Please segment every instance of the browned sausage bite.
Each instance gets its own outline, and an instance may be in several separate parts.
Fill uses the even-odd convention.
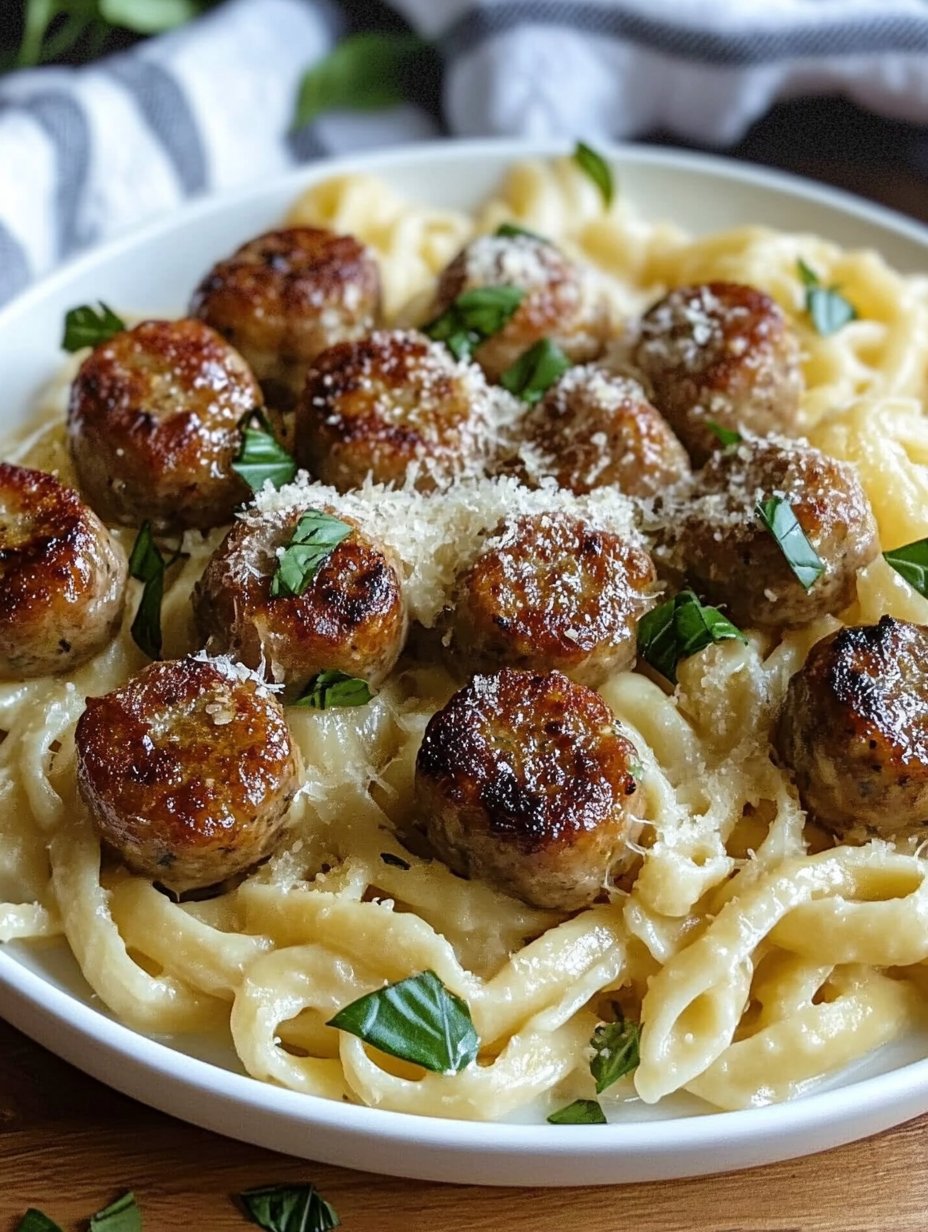
[[[123,609],[128,564],[123,551],[94,513],[82,503],[77,494],[46,473],[0,461],[0,677],[25,678],[72,670],[101,650],[116,631]]]
[[[227,661],[190,657],[179,661],[155,662],[108,695],[89,699],[76,728],[79,791],[100,834],[130,869],[180,892],[214,885],[250,867],[271,853],[298,782],[298,762],[281,705],[248,671]]]
[[[273,579],[283,553],[306,512],[298,509],[272,513],[252,513],[237,523],[213,555],[195,591],[194,603],[198,626],[211,651],[228,652],[277,683],[300,684],[323,670],[338,670],[377,687],[391,670],[404,644],[408,623],[398,567],[384,549],[355,525],[332,516],[336,528],[341,527],[345,535],[324,560],[301,594],[273,594]]]
[[[732,431],[746,429],[759,435],[775,432],[790,433],[796,422],[802,385],[797,342],[780,308],[767,294],[753,287],[723,281],[675,288],[644,315],[634,359],[653,389],[655,403],[698,465],[705,461],[720,444],[708,421]]]
[[[430,720],[417,758],[416,781],[419,818],[432,848],[455,872],[485,880],[535,906],[571,911],[589,905],[603,892],[612,873],[629,859],[626,844],[637,786],[634,770],[637,758],[633,744],[618,730],[613,716],[598,694],[557,672],[543,675],[506,668],[494,675],[477,675]]]
[[[494,670],[504,664],[544,671],[559,669],[586,684],[597,685],[611,673],[634,665],[637,622],[652,604],[650,594],[656,579],[653,563],[644,551],[579,519],[560,512],[510,518],[458,581],[447,620],[450,628],[449,647],[453,658],[472,671]]]
[[[321,351],[338,342],[363,336],[378,325],[381,313],[381,286],[378,266],[372,252],[353,237],[318,228],[298,227],[269,232],[244,244],[232,256],[216,264],[193,292],[190,314],[207,322],[240,350],[261,383],[270,404],[283,410],[293,406],[301,391],[307,368]]]
[[[457,297],[466,291],[497,286],[517,287],[525,294],[506,325],[477,347],[473,356],[491,380],[497,380],[527,349],[543,338],[551,339],[575,362],[584,362],[601,355],[610,329],[609,312],[594,271],[571,262],[557,247],[539,238],[526,235],[508,236],[486,235],[471,241],[442,273],[430,313],[430,321],[450,309]]]
[[[928,837],[928,628],[885,616],[875,625],[842,628],[815,644],[803,668],[791,679],[774,740],[782,760],[794,771],[802,802],[820,823],[843,839]]]
[[[671,535],[676,538],[682,564],[695,589],[712,601],[727,605],[737,624],[764,626],[802,625],[822,615],[838,613],[856,597],[856,575],[878,552],[876,523],[854,468],[803,443],[774,438],[750,439],[715,455],[695,478],[689,501],[672,513]],[[801,538],[794,533],[782,544],[764,524],[757,507],[773,500],[786,520],[794,519],[818,559],[819,576],[804,586],[787,560]]]
[[[244,415],[262,404],[262,393],[243,359],[219,335],[200,321],[188,320],[146,321],[99,344],[83,363],[72,386],[69,407],[69,428],[71,449],[82,490],[101,518],[133,526],[147,519],[161,531],[212,527],[231,520],[235,507],[248,495],[248,488],[231,467],[241,444],[239,424]]]

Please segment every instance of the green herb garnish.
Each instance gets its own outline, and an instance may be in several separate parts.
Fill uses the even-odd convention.
[[[640,1029],[637,1023],[621,1018],[614,1022],[602,1024],[595,1029],[591,1042],[594,1052],[590,1065],[590,1071],[596,1082],[596,1093],[600,1094],[622,1077],[634,1071],[639,1063],[639,1047]]]
[[[304,693],[292,704],[299,707],[323,710],[340,707],[354,707],[364,705],[371,700],[373,695],[367,681],[352,677],[340,671],[331,670],[320,672],[310,680]]]
[[[419,1065],[430,1071],[446,1073],[459,1071],[476,1060],[479,1042],[467,1004],[446,988],[434,972],[428,970],[362,997],[339,1011],[328,1024],[354,1035],[385,1053]]]
[[[817,332],[822,336],[828,336],[836,332],[849,322],[858,318],[858,313],[854,305],[843,296],[837,286],[823,287],[819,277],[800,257],[797,262],[798,271],[805,290],[805,304],[806,310]]]
[[[563,1125],[598,1124],[606,1124],[606,1118],[597,1100],[579,1099],[566,1106],[550,1114],[547,1118],[548,1123]]]
[[[301,516],[290,540],[279,558],[277,568],[271,580],[270,598],[301,596],[318,571],[337,546],[352,533],[353,527],[330,515],[318,510],[309,510]]]
[[[50,1219],[42,1212],[34,1208],[29,1208],[16,1226],[15,1232],[62,1232],[60,1226]]]
[[[216,0],[25,0],[23,8],[22,37],[14,63],[19,67],[34,65],[67,56],[70,62],[94,58],[111,45],[112,36],[121,29],[144,35],[165,31],[182,24],[199,14]],[[12,65],[4,56],[0,61],[0,73]]]
[[[61,346],[70,354],[87,347],[95,347],[126,328],[125,322],[100,300],[98,310],[87,304],[71,309],[66,313],[64,331]]]
[[[132,1192],[129,1192],[90,1218],[90,1232],[141,1232],[142,1226],[141,1213]]]
[[[259,411],[251,411],[240,421],[241,445],[238,453],[232,464],[232,470],[239,474],[254,492],[260,491],[268,480],[276,490],[292,481],[297,471],[297,465],[293,458],[277,441],[264,414]]]
[[[476,347],[493,335],[502,330],[517,310],[525,294],[521,288],[510,286],[493,286],[476,288],[462,292],[445,312],[424,326],[423,332],[433,339],[445,343],[456,359],[469,359]]]
[[[764,526],[775,539],[792,571],[807,592],[824,571],[824,565],[801,527],[789,501],[785,498],[774,496],[758,503],[754,511]]]
[[[160,659],[162,647],[161,612],[163,596],[165,571],[183,555],[179,549],[166,562],[154,539],[150,522],[145,521],[140,528],[129,557],[129,573],[132,578],[143,583],[143,590],[131,629],[131,634],[137,646],[152,659]]]
[[[251,1189],[238,1195],[238,1200],[251,1221],[268,1232],[327,1232],[340,1226],[341,1222],[333,1207],[325,1201],[312,1183],[302,1184],[280,1184]]]
[[[705,421],[707,427],[713,434],[724,448],[728,448],[741,443],[743,438],[739,432],[726,427],[713,420],[709,419]]]
[[[517,238],[522,237],[531,239],[547,245],[551,245],[552,241],[541,235],[529,229],[513,223],[506,222],[499,225],[494,233],[496,237],[507,238]]]
[[[615,190],[613,174],[609,165],[603,157],[591,147],[582,141],[577,141],[572,158],[584,173],[588,176],[600,191],[604,204],[607,208],[611,205]]]
[[[412,33],[371,32],[354,34],[343,39],[332,51],[305,74],[299,87],[294,124],[298,129],[325,112],[336,109],[359,111],[373,111],[396,105],[409,95],[413,82],[413,69],[419,65],[424,54],[430,52],[430,45]]]
[[[924,597],[928,597],[928,538],[924,538],[898,548],[883,553],[884,559],[909,585]]]
[[[501,385],[526,403],[533,404],[540,400],[551,385],[555,383],[571,366],[571,362],[558,346],[548,339],[541,339],[518,358],[500,377]]]
[[[746,640],[742,632],[735,626],[716,608],[702,604],[693,590],[684,590],[646,614],[638,624],[638,649],[641,656],[668,680],[673,683],[677,681],[676,669],[678,662],[695,654],[709,645],[726,640]]]

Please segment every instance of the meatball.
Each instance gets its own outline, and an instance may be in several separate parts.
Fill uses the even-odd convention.
[[[470,670],[491,671],[505,664],[541,671],[562,670],[583,683],[594,686],[613,673],[633,666],[636,656],[636,622],[651,606],[656,574],[650,557],[637,547],[568,514],[553,513],[509,519],[475,562],[456,582],[452,609],[445,615],[450,653]]]
[[[681,563],[696,590],[712,601],[727,605],[736,623],[761,626],[802,625],[820,616],[839,612],[855,598],[857,572],[874,558],[878,549],[875,520],[854,469],[809,446],[781,438],[751,439],[714,455],[695,480],[688,503],[670,511],[670,536],[675,539]],[[821,563],[822,573],[806,588],[792,570],[783,549],[758,516],[758,503],[775,498],[786,501]]]
[[[392,669],[405,642],[408,622],[399,569],[385,549],[348,521],[337,520],[345,534],[312,577],[302,594],[271,595],[273,576],[278,567],[280,553],[288,546],[305,510],[294,509],[271,513],[252,513],[235,525],[211,558],[193,596],[198,629],[212,652],[227,652],[277,683],[300,684],[323,670],[338,670],[377,686]]]
[[[280,409],[291,409],[301,392],[307,368],[321,351],[336,343],[364,336],[379,323],[381,315],[381,284],[377,263],[370,250],[351,236],[336,234],[324,229],[297,227],[264,234],[243,245],[231,257],[216,264],[193,292],[190,314],[207,322],[238,348],[259,380],[269,403]]]
[[[272,852],[298,781],[298,763],[281,705],[253,676],[227,661],[188,656],[185,660],[154,662],[121,687],[102,697],[90,698],[76,728],[79,791],[101,837],[134,872],[158,881],[179,893],[215,885],[251,867]]]
[[[494,286],[515,286],[525,292],[523,299],[505,326],[477,347],[473,356],[491,380],[496,380],[529,348],[544,337],[556,343],[574,363],[594,359],[602,353],[611,328],[610,314],[595,271],[571,262],[558,248],[540,238],[524,235],[506,237],[487,235],[475,239],[463,249],[441,275],[429,319],[435,319],[450,308],[458,296],[467,291]]]
[[[625,376],[613,375],[594,365],[573,367],[559,379],[517,426],[522,440],[518,453],[524,480],[535,483],[549,475],[561,486],[583,495],[598,487],[614,485],[630,496],[651,497],[690,475],[688,454],[658,411],[649,403],[639,383]]]
[[[217,333],[197,320],[147,321],[100,344],[83,363],[72,386],[68,413],[71,450],[82,490],[103,519],[132,526],[148,519],[158,531],[214,527],[230,520],[236,506],[248,496],[248,488],[231,468],[241,443],[239,423],[248,412],[261,405],[261,392],[243,359]]]
[[[309,373],[297,413],[295,449],[298,462],[322,480],[345,492],[362,484],[369,475],[378,483],[402,483],[411,464],[420,464],[415,487],[426,491],[479,465],[486,458],[499,428],[519,413],[518,405],[504,390],[490,390],[476,365],[455,361],[446,348],[412,331],[378,331],[361,340],[337,344],[319,356]]]
[[[626,844],[637,787],[635,746],[618,731],[613,716],[599,695],[556,671],[545,675],[505,668],[496,674],[475,676],[428,723],[416,764],[417,811],[431,848],[457,873],[483,879],[537,907],[571,911],[587,906],[601,895],[611,874],[630,860]]]
[[[708,422],[733,431],[744,429],[760,435],[776,432],[789,433],[796,423],[802,389],[798,344],[780,308],[768,295],[753,287],[724,282],[675,288],[647,312],[640,324],[640,334],[635,351],[635,361],[651,385],[655,403],[689,451],[694,463],[702,464],[720,445]]]
[[[884,616],[878,624],[843,628],[816,643],[802,669],[791,679],[775,735],[775,745],[784,763],[794,771],[802,803],[819,822],[841,838],[876,836],[886,839],[928,836],[928,628]]]
[[[115,633],[123,611],[128,562],[121,548],[94,513],[83,504],[76,493],[45,472],[0,462],[0,677],[25,678],[71,670],[98,653]]]

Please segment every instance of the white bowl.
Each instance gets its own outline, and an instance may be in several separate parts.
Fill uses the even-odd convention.
[[[141,1035],[114,1021],[91,993],[72,959],[59,947],[12,945],[0,950],[0,1013],[28,1036],[98,1079],[140,1100],[195,1124],[278,1151],[346,1166],[425,1179],[503,1185],[575,1185],[661,1179],[747,1167],[823,1149],[880,1131],[928,1110],[928,1038],[911,1036],[880,1052],[818,1092],[786,1105],[698,1116],[679,1103],[654,1109],[631,1108],[629,1121],[603,1126],[476,1123],[433,1119],[340,1104],[262,1084],[243,1074],[223,1040],[202,1044],[162,1042]],[[470,209],[491,191],[513,159],[563,153],[555,144],[480,141],[423,145],[313,165],[260,188],[199,202],[68,264],[0,311],[0,370],[3,374],[2,432],[24,420],[36,392],[60,363],[59,341],[67,308],[97,299],[154,315],[178,315],[201,271],[244,240],[276,224],[301,188],[339,172],[361,170],[382,174],[398,192],[425,203]],[[878,207],[797,179],[724,160],[663,149],[617,147],[610,151],[624,193],[642,211],[702,233],[747,222],[815,232],[845,246],[874,246],[901,271],[923,270],[928,262],[928,230]]]

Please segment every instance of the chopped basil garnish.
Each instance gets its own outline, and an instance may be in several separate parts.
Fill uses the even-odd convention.
[[[42,1212],[34,1208],[29,1208],[25,1213],[16,1227],[15,1232],[62,1232],[60,1226],[50,1219]]]
[[[849,322],[858,318],[858,313],[854,305],[843,296],[837,286],[824,287],[818,275],[800,258],[797,262],[799,274],[805,289],[805,304],[806,310],[817,332],[822,336],[827,336],[836,332]]]
[[[548,245],[552,243],[549,239],[527,228],[522,227],[516,224],[507,222],[499,225],[496,230],[495,236],[505,238],[516,238],[520,237],[529,238]]]
[[[379,854],[381,859],[386,865],[399,868],[405,871],[409,870],[411,866],[407,861],[389,852],[383,852]]]
[[[371,700],[373,695],[367,681],[349,676],[341,671],[329,670],[320,672],[310,680],[304,692],[292,705],[299,707],[323,710],[339,707],[354,707],[364,705]]]
[[[548,1123],[565,1125],[594,1124],[606,1124],[606,1118],[597,1100],[579,1099],[572,1103],[550,1114],[547,1118]]]
[[[265,416],[258,410],[245,415],[240,424],[241,446],[231,468],[256,492],[260,491],[267,480],[276,489],[292,481],[297,471],[297,465],[293,458],[277,441]]]
[[[160,659],[162,648],[161,613],[165,571],[179,559],[182,553],[178,549],[167,562],[154,540],[150,523],[146,521],[142,525],[135,540],[129,559],[129,575],[144,584],[137,611],[131,627],[131,634],[138,647],[152,659]]]
[[[743,438],[739,432],[727,428],[713,420],[706,420],[706,427],[711,431],[725,449],[741,443]]]
[[[447,310],[424,327],[424,332],[434,340],[444,342],[457,360],[469,359],[476,347],[493,335],[503,329],[517,310],[524,296],[524,290],[511,286],[492,286],[470,289],[459,294]]]
[[[765,527],[777,542],[790,568],[804,589],[809,590],[824,571],[824,565],[799,523],[788,499],[775,496],[758,502],[755,512]]]
[[[479,1041],[466,1003],[446,988],[434,972],[428,970],[363,996],[340,1011],[327,1024],[355,1035],[367,1043],[388,1054],[419,1065],[430,1071],[447,1073],[460,1071],[477,1059]]]
[[[611,205],[615,191],[613,175],[610,166],[600,154],[582,141],[578,141],[573,152],[573,159],[584,173],[588,176],[600,191],[604,204],[607,208]]]
[[[277,568],[271,580],[270,597],[297,597],[303,594],[315,575],[335,548],[352,533],[353,527],[328,514],[317,510],[309,510],[301,516],[290,540],[280,556]]]
[[[339,42],[332,52],[314,65],[301,80],[293,125],[298,129],[320,114],[332,110],[376,111],[399,103],[412,91],[413,73],[422,56],[430,51],[429,44],[411,33],[368,32],[351,35]]]
[[[63,349],[72,353],[89,346],[93,347],[105,341],[126,328],[124,321],[104,303],[99,300],[99,310],[89,305],[79,306],[68,311],[66,315],[62,345]]]
[[[312,1183],[302,1184],[279,1184],[251,1189],[238,1195],[238,1199],[251,1221],[268,1232],[327,1232],[340,1226],[341,1222],[333,1207],[325,1201]]]
[[[677,679],[676,668],[679,661],[695,654],[709,645],[725,640],[746,640],[743,634],[716,608],[702,604],[693,591],[684,590],[646,614],[638,624],[638,647],[640,655],[669,681],[675,683]]]
[[[596,1082],[596,1093],[600,1094],[622,1077],[636,1069],[639,1063],[639,1043],[640,1029],[637,1023],[621,1018],[615,1022],[603,1024],[597,1027],[591,1040],[594,1055],[590,1063],[590,1071]]]
[[[540,400],[551,385],[571,367],[571,362],[558,346],[548,339],[541,339],[518,358],[500,377],[500,384],[527,404],[533,404]]]
[[[141,1232],[142,1226],[141,1214],[133,1193],[129,1192],[93,1216],[90,1221],[90,1232]]]
[[[898,574],[922,596],[928,598],[928,538],[924,538],[898,548],[883,553],[884,559]]]

